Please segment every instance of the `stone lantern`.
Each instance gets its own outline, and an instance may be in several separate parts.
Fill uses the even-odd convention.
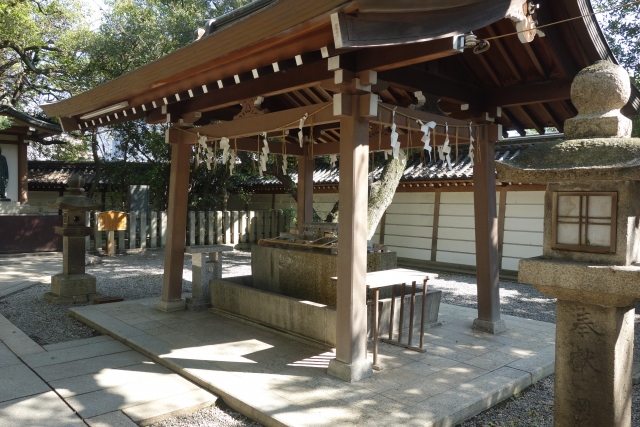
[[[524,151],[516,158],[498,165],[498,179],[505,181],[548,183],[545,200],[543,257],[520,260],[518,281],[532,285],[543,294],[557,299],[554,425],[590,427],[613,426],[631,426],[632,365],[634,333],[634,303],[640,299],[640,147],[640,139],[631,137],[631,122],[618,111],[627,103],[630,96],[630,80],[623,68],[606,61],[600,61],[578,73],[572,85],[572,100],[579,112],[578,116],[565,122],[565,139],[539,144]]]
[[[64,304],[89,301],[101,296],[96,291],[96,277],[85,273],[85,238],[93,233],[93,228],[85,226],[86,211],[101,209],[102,205],[95,203],[83,194],[85,181],[84,177],[74,174],[69,177],[67,183],[67,190],[69,194],[58,198],[52,208],[61,209],[63,213],[63,226],[54,228],[56,233],[63,236],[63,270],[61,274],[57,274],[51,277],[51,291],[45,294],[45,299],[55,304]]]

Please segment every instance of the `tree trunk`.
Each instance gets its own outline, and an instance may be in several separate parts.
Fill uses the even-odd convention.
[[[371,185],[368,198],[367,219],[367,239],[370,240],[373,236],[378,225],[387,208],[391,204],[398,185],[403,175],[404,169],[406,165],[406,159],[403,152],[401,151],[399,158],[395,160],[392,156],[387,160],[385,164],[379,180]]]
[[[98,149],[97,135],[97,131],[94,129],[91,136],[91,145],[94,163],[95,165],[95,172],[93,182],[87,194],[88,197],[92,199],[99,185],[101,177],[101,167]]]

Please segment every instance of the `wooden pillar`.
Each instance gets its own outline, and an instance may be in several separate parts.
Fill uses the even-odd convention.
[[[314,159],[309,155],[304,156],[298,156],[298,174],[297,197],[297,212],[298,232],[302,234],[303,228],[302,224],[305,222],[313,222],[313,183]]]
[[[176,129],[168,129],[166,133],[166,141],[171,144],[172,151],[171,156],[171,167],[170,174],[167,231],[162,296],[157,308],[162,311],[173,311],[185,309],[185,300],[181,298],[187,216],[188,191],[191,147],[183,142],[183,133]]]
[[[369,130],[369,120],[358,116],[358,95],[339,94],[343,97],[352,97],[350,110],[345,112],[349,116],[342,116],[340,122],[340,185],[339,196],[340,228],[338,236],[337,305],[336,358],[330,362],[328,374],[353,383],[372,375],[372,365],[367,358],[367,317],[365,280],[367,259],[367,225]]]
[[[28,204],[28,173],[27,152],[28,144],[24,142],[24,138],[21,136],[19,136],[18,143],[18,202],[23,205]]]
[[[501,139],[502,131],[501,125],[488,125],[483,127],[482,137],[476,144],[473,173],[476,255],[478,314],[478,318],[474,320],[473,328],[494,334],[503,333],[506,329],[504,321],[500,319],[498,226],[498,217],[496,207],[495,142]]]

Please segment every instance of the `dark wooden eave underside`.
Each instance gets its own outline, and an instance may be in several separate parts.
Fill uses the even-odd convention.
[[[378,77],[389,84],[377,92],[385,103],[406,106],[417,102],[412,93],[418,90],[441,97],[440,108],[456,120],[483,121],[486,112],[502,106],[502,116],[495,119],[507,130],[515,130],[522,134],[529,128],[544,134],[546,126],[563,130],[563,122],[577,113],[570,101],[570,83],[579,70],[601,59],[614,59],[593,16],[544,29],[546,37],[537,37],[531,44],[523,44],[514,36],[493,40],[490,51],[477,55],[468,50],[460,54],[449,47],[450,38],[400,46],[361,49],[343,53],[332,48],[328,14],[339,6],[353,9],[353,5],[335,0],[317,7],[302,21],[290,17],[292,25],[273,36],[221,57],[210,59],[212,54],[202,57],[200,65],[145,85],[144,90],[138,85],[127,91],[122,87],[117,98],[104,96],[93,103],[86,101],[92,96],[94,100],[110,85],[120,86],[134,78],[144,79],[145,75],[191,51],[202,54],[202,48],[214,39],[225,39],[255,21],[274,19],[265,11],[105,85],[61,103],[43,107],[51,116],[59,112],[72,116],[63,120],[85,128],[142,118],[152,122],[164,121],[163,106],[174,118],[197,111],[204,115],[196,125],[208,124],[213,120],[230,120],[239,110],[239,101],[260,95],[266,97],[265,104],[271,112],[319,104],[330,100],[332,93],[330,82],[333,76],[320,52],[320,47],[327,46],[330,55],[340,54],[347,70],[380,69]],[[591,9],[588,0],[541,1],[538,19],[542,25],[579,15]],[[137,110],[110,122],[79,121],[78,117],[93,109],[124,100]],[[474,32],[481,38],[514,32],[514,26],[509,19],[503,19]],[[640,108],[640,96],[634,87],[632,99],[623,112],[634,115]],[[335,129],[327,128],[317,142],[337,141],[340,133]],[[280,0],[273,8],[297,3],[293,0]],[[279,62],[281,72],[274,72],[270,62]],[[300,54],[303,64],[298,66],[292,58]],[[257,71],[259,78],[254,78],[253,70]],[[218,87],[217,79],[222,81],[222,88]],[[270,46],[258,52],[256,48]],[[234,75],[238,76],[240,83],[236,83]],[[174,69],[182,64],[172,64]]]

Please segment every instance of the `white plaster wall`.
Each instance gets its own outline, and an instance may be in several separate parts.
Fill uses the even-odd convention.
[[[387,210],[385,226],[385,234],[384,243],[393,251],[397,252],[398,257],[422,260],[429,260],[431,256],[432,229],[435,197],[435,193],[403,193],[395,193],[392,203]]]
[[[505,217],[505,229],[504,234],[502,268],[509,270],[518,270],[518,263],[520,259],[534,257],[542,255],[544,206],[544,191],[524,192],[507,192],[507,201]]]
[[[14,201],[18,201],[18,146],[14,144],[4,144],[0,143],[0,147],[2,151],[2,155],[6,157],[9,170],[9,180],[7,190],[7,197]]]

